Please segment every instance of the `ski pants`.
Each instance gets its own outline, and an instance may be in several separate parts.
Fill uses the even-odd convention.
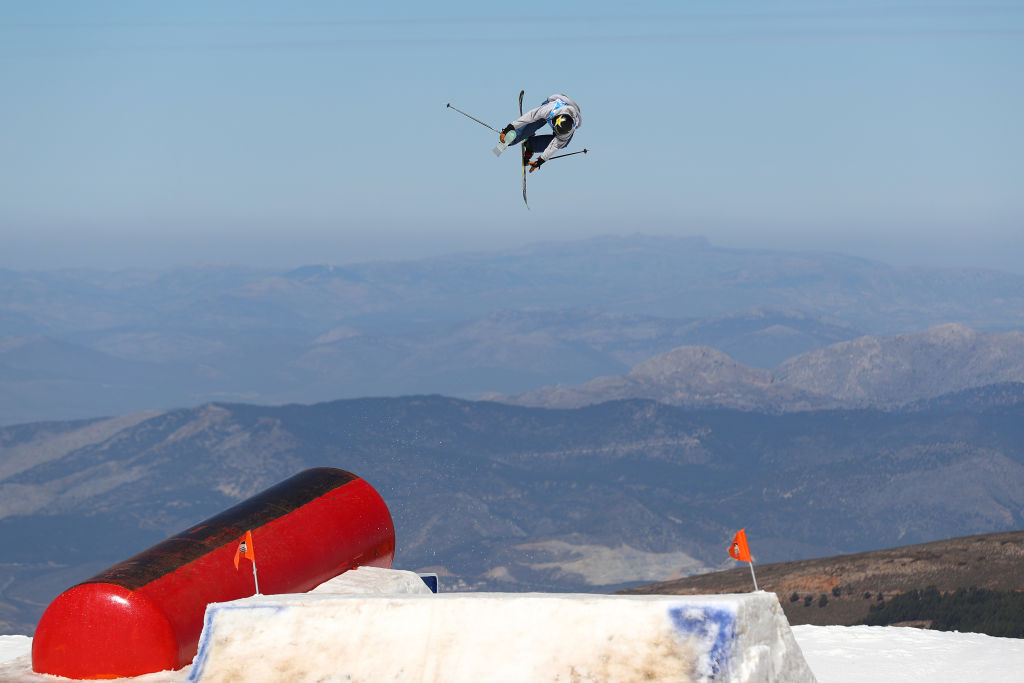
[[[556,136],[551,134],[541,135],[534,135],[549,122],[545,118],[528,124],[516,130],[516,139],[521,141],[528,152],[535,153],[542,153]],[[571,135],[566,143],[566,147],[571,139]]]

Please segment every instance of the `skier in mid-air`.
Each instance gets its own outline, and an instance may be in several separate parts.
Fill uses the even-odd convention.
[[[499,138],[502,143],[514,144],[522,142],[523,166],[529,165],[531,173],[539,168],[559,150],[567,146],[576,130],[581,124],[580,108],[568,95],[556,93],[550,96],[539,106],[523,114],[516,120],[506,126],[500,133]],[[554,134],[535,135],[541,128],[550,123]],[[530,161],[534,153],[540,154],[536,161]]]

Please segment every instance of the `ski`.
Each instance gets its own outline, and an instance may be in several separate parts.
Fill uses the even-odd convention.
[[[529,210],[529,206],[527,196],[527,140],[522,143],[521,159],[522,169],[522,191],[524,202]],[[519,94],[518,101],[520,116],[521,118],[523,114],[523,102],[525,90],[521,90]]]

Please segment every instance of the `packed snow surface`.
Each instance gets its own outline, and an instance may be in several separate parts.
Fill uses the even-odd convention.
[[[855,683],[860,682],[883,683],[999,683],[1024,680],[1024,639],[998,638],[976,633],[943,632],[913,628],[865,626],[801,626],[792,627],[792,631],[819,683]]]
[[[453,683],[544,681],[601,681],[666,680],[736,682],[785,681],[799,683],[814,681],[774,593],[709,596],[465,593],[414,595],[266,595],[210,606],[189,681],[228,683],[245,671],[249,681],[271,681],[262,671],[289,680],[417,680]],[[302,642],[306,648],[288,646]]]
[[[1017,680],[1024,669],[1024,640],[991,637],[982,634],[937,632],[910,628],[889,627],[797,626],[792,629],[805,658],[819,683],[947,683],[1000,682]],[[59,683],[68,679],[31,673],[30,667],[31,638],[24,636],[0,636],[0,680],[12,683]],[[189,672],[187,668],[176,672],[166,672],[130,679],[134,683],[178,683],[185,680]],[[565,641],[571,641],[573,634],[565,634]]]

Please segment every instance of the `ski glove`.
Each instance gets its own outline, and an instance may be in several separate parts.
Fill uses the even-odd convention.
[[[535,161],[529,162],[530,167],[530,174],[541,167],[545,162],[544,158],[539,158]]]
[[[499,138],[501,142],[506,142],[506,134],[514,130],[513,126],[509,123],[500,133]],[[514,134],[509,141],[510,142],[516,138]]]

